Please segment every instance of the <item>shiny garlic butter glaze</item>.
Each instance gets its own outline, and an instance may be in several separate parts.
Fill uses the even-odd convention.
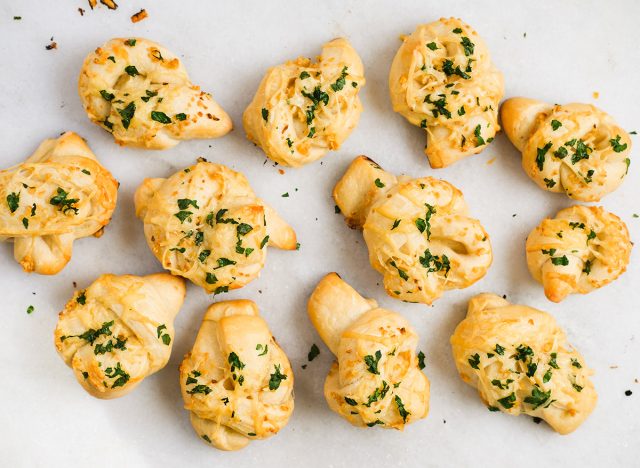
[[[522,165],[525,171],[536,184],[547,191],[564,193],[572,199],[589,202],[598,201],[604,196],[616,190],[622,183],[628,172],[630,164],[631,140],[629,134],[616,123],[611,116],[591,105],[579,104],[553,105],[527,98],[511,98],[504,102],[501,108],[501,121],[510,140],[522,154]]]
[[[224,135],[232,129],[231,119],[209,94],[202,91],[190,81],[185,68],[175,55],[160,45],[143,38],[117,39],[109,41],[86,57],[80,74],[78,87],[81,100],[90,119],[111,133],[118,144],[153,149],[165,149],[175,146],[182,140],[200,138],[216,138]]]
[[[454,359],[462,380],[478,389],[479,395],[490,411],[500,411],[513,415],[525,414],[545,420],[553,429],[562,434],[567,434],[575,430],[585,421],[596,405],[597,395],[589,378],[592,374],[581,355],[570,346],[564,332],[550,314],[522,305],[514,305],[494,294],[481,294],[471,299],[466,317],[457,327],[451,339]]]
[[[203,288],[209,293],[220,293],[242,287],[257,277],[265,262],[267,245],[290,250],[296,249],[297,245],[295,232],[275,211],[256,196],[245,176],[222,165],[202,161],[176,173],[166,179],[146,179],[135,193],[136,214],[143,221],[145,234],[149,246],[164,268],[177,275],[185,277]]]
[[[221,450],[237,450],[245,447],[252,440],[265,439],[274,435],[287,424],[294,407],[293,391],[294,377],[288,358],[273,337],[265,321],[260,317],[256,303],[246,300],[217,302],[208,308],[192,349],[186,356],[180,367],[180,383],[186,410],[190,411],[191,422],[195,431],[206,442]]]
[[[426,154],[433,169],[445,167],[467,156],[479,153],[491,142],[500,128],[497,120],[498,104],[504,93],[503,76],[492,63],[485,43],[470,26],[456,18],[442,19],[435,22],[421,25],[410,35],[403,38],[403,43],[396,55],[392,64],[389,77],[390,94],[394,110],[402,115],[412,124],[424,129],[427,134]]]
[[[99,238],[110,220],[116,205],[118,184],[109,171],[100,164],[83,139],[73,132],[68,132],[57,138],[43,141],[34,154],[21,164],[0,172],[0,239],[14,242],[14,257],[26,272],[36,272],[40,274],[52,275],[61,271],[71,259],[73,243],[76,239],[93,235]]]
[[[620,276],[626,269],[629,262],[632,245],[626,225],[621,219],[600,207],[575,206],[561,210],[554,219],[546,219],[529,234],[526,244],[526,253],[527,263],[532,276],[544,286],[545,295],[553,302],[559,302],[572,293],[586,294],[611,282]]]
[[[478,220],[467,216],[468,209],[461,192],[448,182],[430,177],[412,179],[403,176],[397,177],[385,171],[368,157],[360,156],[354,160],[334,189],[333,195],[337,205],[351,227],[362,229],[369,252],[369,259],[373,268],[384,276],[384,288],[390,296],[404,301],[430,304],[448,290],[466,288],[484,276],[492,261],[492,250],[488,235]]]
[[[263,79],[255,96],[243,115],[244,126],[248,139],[260,146],[269,158],[283,165],[298,167],[321,158],[330,150],[337,150],[357,125],[363,107],[357,94],[365,83],[363,66],[359,56],[346,39],[337,38],[324,45],[316,64],[306,58],[301,58],[270,68]]]
[[[355,426],[403,429],[405,425],[426,417],[429,409],[429,379],[420,371],[424,366],[424,356],[422,352],[416,355],[418,337],[411,325],[400,314],[378,307],[374,300],[364,298],[335,273],[330,273],[321,280],[309,299],[308,310],[311,321],[324,342],[338,359],[333,364],[325,381],[324,392],[329,407]]]
[[[77,292],[60,314],[54,335],[56,349],[66,364],[72,368],[78,381],[86,391],[97,398],[108,399],[120,397],[130,392],[145,378],[163,368],[169,360],[173,343],[174,331],[173,322],[182,305],[186,291],[183,280],[168,274],[157,274],[141,277],[130,275],[119,276],[108,274],[100,277],[85,290]]]

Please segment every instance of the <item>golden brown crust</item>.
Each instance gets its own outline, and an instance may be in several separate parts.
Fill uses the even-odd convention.
[[[302,57],[271,68],[267,71],[252,101],[243,113],[243,122],[247,138],[263,149],[267,156],[280,164],[298,167],[321,158],[330,150],[337,150],[357,125],[362,108],[358,93],[365,83],[363,66],[359,56],[346,39],[338,37],[324,45],[316,63]]]
[[[115,38],[95,50],[86,57],[79,77],[78,90],[84,107],[90,119],[112,134],[117,143],[128,146],[144,147],[150,149],[165,149],[177,145],[181,140],[199,138],[216,138],[224,135],[232,129],[231,119],[210,95],[191,83],[183,65],[175,55],[158,44],[143,38]]]
[[[265,262],[267,245],[292,250],[296,248],[296,235],[292,228],[271,208],[255,195],[246,178],[241,174],[222,165],[206,162],[200,162],[174,174],[167,179],[146,179],[135,193],[136,214],[143,222],[148,245],[163,267],[174,274],[182,276],[203,287],[207,292],[219,293],[242,287],[257,277]]]
[[[54,334],[54,343],[59,354],[68,366],[72,368],[78,381],[87,392],[96,398],[109,399],[120,397],[130,392],[145,378],[163,368],[169,360],[174,336],[173,322],[183,303],[186,291],[183,280],[168,274],[155,274],[142,277],[127,275],[119,276],[109,274],[101,276],[85,290],[76,292],[60,314]]]
[[[363,298],[335,273],[330,273],[321,280],[309,299],[308,312],[312,322],[325,343],[337,357],[325,381],[324,392],[329,407],[355,426],[403,429],[405,425],[426,417],[429,409],[429,381],[420,369],[420,363],[416,355],[417,335],[409,323],[397,313],[378,307],[375,301]]]
[[[0,172],[0,239],[14,241],[14,257],[27,272],[52,275],[61,271],[71,258],[74,239],[95,235],[99,236],[110,220],[116,205],[118,184],[109,171],[102,166],[81,137],[72,132],[67,132],[58,138],[45,140],[25,162]]]
[[[553,302],[559,302],[572,293],[586,294],[613,281],[625,271],[629,262],[632,245],[626,225],[620,218],[600,207],[580,206],[578,205],[559,211],[554,219],[546,219],[529,234],[526,244],[527,263],[532,276],[544,286],[545,295]]]
[[[631,138],[609,115],[592,105],[580,104],[553,105],[527,98],[510,98],[503,103],[500,113],[505,132],[517,149],[523,153],[522,165],[525,171],[534,182],[547,191],[563,193],[573,199],[583,201],[598,201],[604,196],[616,190],[627,175],[630,163]]]
[[[264,439],[273,436],[286,425],[294,407],[293,391],[294,377],[288,358],[273,337],[266,323],[260,316],[256,304],[248,300],[235,300],[212,304],[207,310],[192,350],[186,356],[180,367],[180,382],[185,408],[191,412],[191,421],[195,431],[206,442],[222,450],[237,450],[246,446],[251,440]]]
[[[466,317],[457,327],[451,339],[454,361],[463,381],[477,388],[481,398],[491,411],[501,411],[513,415],[526,414],[543,419],[555,430],[561,434],[567,434],[578,428],[595,408],[597,397],[593,384],[589,378],[594,372],[587,367],[581,355],[570,346],[564,332],[550,314],[522,305],[514,305],[494,294],[481,294],[471,299]]]
[[[432,23],[419,25],[411,35],[403,37],[403,43],[396,55],[390,70],[389,81],[390,94],[394,110],[404,116],[411,124],[424,128],[427,134],[427,144],[425,150],[432,168],[445,167],[467,156],[481,152],[500,129],[497,119],[498,104],[504,92],[503,76],[492,63],[486,46],[475,30],[457,18],[442,18]]]
[[[476,282],[485,275],[492,261],[492,252],[489,237],[479,221],[468,216],[466,203],[461,192],[448,182],[430,177],[414,179],[393,176],[367,157],[361,156],[355,159],[343,177],[337,184],[333,192],[336,203],[351,227],[362,227],[372,267],[384,275],[384,288],[390,296],[404,301],[430,304],[447,290],[465,288]]]

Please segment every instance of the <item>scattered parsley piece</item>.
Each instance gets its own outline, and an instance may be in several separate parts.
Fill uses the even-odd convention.
[[[278,389],[282,381],[287,379],[287,375],[281,373],[279,364],[275,364],[274,367],[275,372],[270,375],[269,386],[269,390],[273,391]]]
[[[320,351],[317,345],[313,343],[308,353],[308,361],[310,362],[314,360],[320,353]]]
[[[420,370],[424,369],[425,367],[425,354],[421,351],[417,354],[418,362],[418,366]]]
[[[615,139],[610,139],[609,141],[612,148],[614,152],[619,153],[626,150],[628,146],[627,143],[621,144],[620,142],[621,136],[617,135]]]
[[[28,315],[33,313],[35,309],[33,305],[29,305],[26,311]]]

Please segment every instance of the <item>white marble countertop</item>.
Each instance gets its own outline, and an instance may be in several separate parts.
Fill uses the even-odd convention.
[[[417,24],[448,16],[459,16],[481,33],[506,81],[506,96],[524,95],[552,102],[590,102],[604,108],[627,130],[640,130],[640,51],[637,31],[640,3],[629,0],[610,2],[584,0],[523,2],[405,1],[310,1],[232,2],[121,0],[119,10],[89,9],[86,1],[51,2],[23,0],[0,2],[1,115],[2,167],[8,167],[25,159],[43,139],[69,129],[80,133],[121,183],[117,211],[103,238],[76,241],[72,262],[56,277],[26,275],[13,260],[10,244],[0,244],[2,315],[0,464],[4,466],[227,466],[242,467],[513,466],[638,466],[640,454],[640,341],[640,265],[637,245],[626,275],[588,296],[572,296],[560,304],[549,303],[526,269],[524,238],[541,219],[572,203],[568,198],[539,190],[522,171],[519,154],[502,133],[483,153],[442,170],[431,170],[423,153],[424,133],[392,112],[387,87],[388,70],[402,34],[411,32]],[[140,222],[134,216],[132,194],[144,177],[168,175],[194,162],[199,155],[244,172],[257,192],[295,226],[302,246],[299,252],[271,251],[261,278],[225,297],[254,299],[291,360],[296,374],[296,409],[288,426],[270,440],[256,442],[238,453],[225,453],[206,446],[193,432],[180,395],[177,367],[191,346],[210,296],[190,284],[185,304],[177,319],[175,345],[169,364],[124,398],[104,402],[86,395],[55,351],[52,336],[58,313],[77,287],[84,288],[103,272],[145,274],[161,270],[145,243]],[[342,217],[335,214],[330,191],[353,157],[366,154],[387,168],[413,176],[436,175],[458,186],[492,238],[494,262],[486,277],[468,289],[449,292],[432,307],[401,303],[386,296],[369,264],[361,233],[347,229]],[[561,436],[530,418],[488,412],[474,390],[458,378],[447,340],[464,315],[469,297],[486,290],[553,313],[595,372],[594,381],[600,398],[593,414],[573,435]],[[418,331],[432,387],[430,416],[402,431],[356,429],[328,409],[321,391],[332,357],[307,319],[306,300],[320,277],[330,271],[339,271],[357,290],[407,317]],[[119,148],[108,134],[87,120],[76,91],[77,77],[84,55],[111,37],[140,36],[155,40],[182,57],[193,81],[209,91],[234,119],[235,131],[219,140],[184,142],[172,150],[157,152]],[[244,137],[240,118],[267,67],[301,55],[315,56],[324,42],[337,36],[348,36],[364,60],[367,84],[361,95],[365,109],[358,128],[340,149],[317,163],[282,174]],[[640,239],[640,174],[640,163],[633,162],[627,182],[601,203],[628,223],[632,239]],[[311,344],[318,343],[322,354],[303,370]],[[134,25],[129,17],[144,6],[150,17]],[[57,50],[44,50],[53,36]]]

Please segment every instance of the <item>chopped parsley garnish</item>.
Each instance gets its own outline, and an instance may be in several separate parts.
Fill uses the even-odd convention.
[[[394,220],[391,230],[393,230],[398,227],[401,222],[401,220],[399,219],[395,219],[397,220]]]
[[[132,47],[136,45],[137,40],[132,38],[127,40],[126,39],[125,44],[128,46]]]
[[[189,221],[192,214],[193,216],[193,212],[186,210],[182,210],[178,212],[173,215],[178,218],[180,220],[181,224],[183,224],[185,220],[189,219]]]
[[[420,370],[424,369],[425,367],[425,354],[421,351],[417,354],[418,362],[418,366]]]
[[[100,90],[100,93],[103,99],[104,99],[107,101],[112,101],[115,97],[115,95],[106,91],[107,90]]]
[[[403,403],[401,399],[397,394],[394,399],[400,416],[403,418],[403,422],[406,423],[407,418],[411,413],[406,410]]]
[[[416,226],[421,233],[427,232],[427,240],[430,240],[431,230],[430,220],[432,215],[436,214],[436,208],[429,204],[425,203],[426,208],[427,206],[427,211],[424,219],[418,217],[415,221]]]
[[[348,66],[346,66],[342,69],[340,77],[337,79],[335,83],[331,84],[331,89],[335,92],[337,92],[343,89],[345,85],[345,78],[348,73],[347,70]]]
[[[151,114],[151,119],[160,123],[164,124],[168,124],[172,123],[172,122],[169,116],[162,112],[156,111],[152,111]]]
[[[287,379],[287,375],[281,373],[279,364],[275,364],[274,367],[275,372],[270,375],[269,386],[269,390],[273,391],[278,389],[282,381]]]
[[[477,353],[473,355],[468,359],[468,361],[469,365],[473,368],[479,370],[480,358],[479,354]]]
[[[109,55],[108,60],[110,60],[114,63],[116,63],[115,57],[114,56],[110,56]]]
[[[537,168],[538,166],[539,171],[542,171],[544,166],[545,160],[545,156],[549,150],[552,146],[552,142],[547,142],[543,148],[537,148],[536,162]]]
[[[555,131],[562,126],[562,123],[559,121],[554,119],[554,120],[551,121],[551,126],[553,130],[554,131]]]
[[[505,409],[509,409],[513,407],[515,402],[516,402],[516,398],[515,393],[512,392],[511,394],[507,396],[497,400]]]
[[[582,366],[578,360],[574,358],[571,358],[571,364],[574,368],[575,367],[579,369],[583,367]]]
[[[267,122],[268,122],[269,113],[268,109],[264,108],[261,109],[261,114],[264,121]]]
[[[264,237],[260,244],[260,249],[264,248],[267,244],[269,240],[269,235],[268,235]]]
[[[263,344],[265,345],[259,344],[257,344],[256,347],[256,351],[262,351],[257,355],[260,356],[264,356],[267,354],[268,350],[268,344]]]
[[[33,305],[29,305],[26,311],[27,314],[31,314],[33,313],[35,309]]]
[[[555,369],[559,369],[559,366],[558,366],[556,361],[557,357],[557,353],[551,353],[550,355],[550,359],[548,363],[549,365],[550,366]]]
[[[468,56],[473,55],[474,51],[475,45],[474,43],[470,41],[468,37],[463,36],[461,42],[461,44],[464,50],[465,56]]]
[[[407,281],[409,278],[409,277],[406,272],[406,271],[397,266],[396,262],[393,260],[388,264],[393,267],[397,269],[399,275],[403,280]]]
[[[237,262],[224,257],[222,257],[218,259],[217,260],[218,267],[214,268],[217,269],[222,268],[231,265],[235,265]]]
[[[614,152],[619,153],[626,150],[628,146],[627,143],[621,144],[620,142],[621,136],[617,135],[615,139],[610,139],[609,142]]]
[[[218,282],[218,280],[216,276],[214,274],[207,272],[206,275],[206,283],[209,284],[214,284]]]
[[[569,263],[569,261],[565,254],[561,257],[555,257],[551,258],[551,261],[553,265],[563,266],[567,266]]]
[[[22,223],[25,229],[28,229],[29,223],[29,219],[27,218],[22,218]]]
[[[575,383],[572,384],[572,385],[574,389],[578,392],[581,392],[583,389],[583,387],[579,385],[578,385]]]
[[[85,305],[86,303],[86,295],[85,291],[83,291],[77,296],[76,301],[76,302],[82,305]]]
[[[320,353],[320,351],[317,345],[313,343],[308,353],[308,361],[310,362],[314,360]]]
[[[385,186],[385,185],[378,177],[374,182],[376,186],[376,187],[380,188],[384,188]]]
[[[371,395],[369,395],[367,403],[364,403],[364,406],[370,407],[372,403],[383,400],[385,397],[389,389],[389,387],[386,381],[383,381],[383,384],[381,388],[377,388]]]
[[[111,387],[112,389],[117,387],[124,386],[128,382],[130,378],[129,374],[124,371],[121,366],[119,361],[114,369],[110,367],[105,370],[105,376],[109,378],[117,378],[113,383]]]
[[[187,115],[184,113],[179,113],[175,115],[175,119],[179,121],[183,121],[187,119]]]
[[[427,274],[433,272],[444,271],[444,276],[446,278],[451,268],[450,261],[448,257],[444,254],[440,257],[436,255],[432,255],[429,249],[425,249],[424,256],[419,257],[420,264],[427,269]]]
[[[464,79],[469,79],[472,78],[459,67],[461,66],[456,66],[454,70],[453,65],[453,61],[447,59],[443,61],[442,71],[448,76],[456,75]],[[471,71],[468,66],[467,71]]]
[[[78,210],[74,205],[80,200],[67,198],[68,192],[59,187],[58,187],[56,191],[56,195],[50,199],[50,204],[56,206],[65,214],[69,211],[73,211],[74,214],[78,214]]]
[[[486,143],[484,139],[481,134],[481,125],[479,124],[475,127],[474,132],[475,137],[476,135],[476,147],[481,146],[486,144]]]
[[[446,95],[442,94],[438,95],[440,98],[436,101],[431,100],[431,94],[427,94],[424,99],[424,102],[428,103],[433,105],[434,107],[431,111],[435,119],[438,115],[442,115],[449,119],[451,118],[451,112],[447,108]]]
[[[166,328],[167,328],[165,324],[162,324],[157,327],[157,334],[158,338],[162,340],[164,344],[168,346],[171,342],[171,336],[166,332]]]
[[[124,70],[129,76],[133,77],[140,74],[135,66],[131,65],[127,66]]]
[[[536,409],[548,401],[551,395],[551,390],[545,392],[541,390],[537,386],[532,388],[532,392],[530,396],[525,397],[524,402],[530,404]]]
[[[159,92],[155,91],[146,90],[145,92],[146,96],[141,97],[141,99],[143,102],[147,102],[153,97],[157,96]]]
[[[547,188],[552,188],[556,185],[556,181],[552,179],[546,178],[544,178],[544,182],[545,182]]]
[[[379,375],[378,365],[382,355],[381,351],[379,349],[374,353],[375,357],[372,355],[368,355],[364,356],[364,361],[367,366],[367,371],[371,372],[371,373]]]
[[[456,28],[452,30],[452,32],[458,34],[462,33],[462,29],[460,28]]]
[[[594,150],[585,143],[582,139],[579,139],[575,145],[575,151],[571,158],[571,161],[574,165],[581,160],[589,158],[589,154]],[[574,145],[569,145],[572,146]]]
[[[543,378],[543,383],[546,383],[550,381],[552,376],[552,372],[550,368],[544,375]]]
[[[504,355],[505,348],[498,344],[496,344],[494,349],[497,354],[500,355]]]
[[[299,77],[302,81],[303,80],[310,77],[310,74],[306,71],[304,71],[300,73]]]
[[[20,196],[20,192],[17,193],[13,192],[9,194],[8,194],[6,198],[7,204],[11,213],[14,213],[19,207]]]
[[[123,126],[125,130],[129,128],[131,121],[135,115],[136,107],[135,103],[132,100],[125,108],[121,109],[116,109],[121,117],[121,121]],[[106,120],[105,123],[106,126]]]
[[[513,381],[512,379],[506,379],[504,384],[499,380],[497,379],[495,379],[491,381],[492,385],[493,385],[500,389],[507,389],[508,387]]]
[[[435,42],[431,42],[427,44],[426,43],[426,47],[433,51],[434,51],[438,49],[437,44]]]
[[[584,264],[584,266],[582,272],[588,275],[590,274],[592,266],[592,261],[590,260],[586,260]]]
[[[344,397],[345,402],[349,405],[352,406],[356,406],[357,404],[356,400],[353,399],[348,397]]]

